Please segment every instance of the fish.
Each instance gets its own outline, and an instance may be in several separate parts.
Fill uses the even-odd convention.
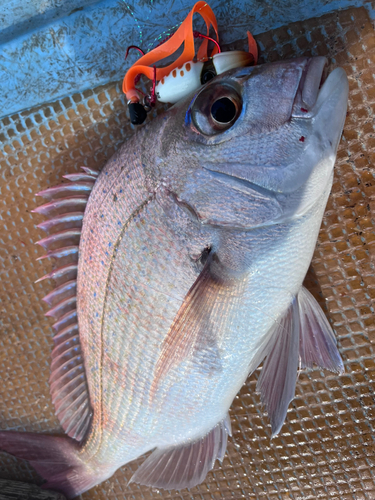
[[[279,433],[294,395],[298,372],[316,366],[342,374],[344,367],[332,328],[318,303],[303,284],[313,254],[333,178],[334,162],[346,115],[349,82],[342,67],[328,73],[326,57],[302,58],[234,69],[216,77],[140,129],[110,159],[100,172],[85,166],[82,172],[64,176],[69,181],[37,193],[48,201],[33,211],[48,217],[38,226],[50,234],[38,243],[48,251],[44,256],[59,259],[60,265],[41,279],[54,279],[58,286],[44,298],[55,321],[50,383],[52,402],[66,436],[0,431],[0,449],[28,461],[47,482],[43,485],[73,498],[111,477],[118,468],[151,451],[132,477],[131,482],[164,489],[184,489],[201,483],[217,461],[223,460],[231,431],[229,407],[249,375],[262,364],[256,388],[270,421],[272,435]]]

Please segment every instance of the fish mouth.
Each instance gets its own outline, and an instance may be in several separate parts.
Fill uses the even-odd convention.
[[[325,101],[329,100],[330,95],[335,91],[335,93],[340,92],[344,95],[347,85],[347,80],[345,72],[340,67],[332,70],[326,57],[319,56],[308,60],[303,70],[299,85],[294,102],[292,112],[292,118],[301,118],[310,119],[318,114],[319,110]]]
[[[329,67],[327,57],[320,56],[309,59],[303,69],[293,106],[292,113],[292,118],[311,118],[311,115],[317,101],[320,90],[327,79],[329,72]]]

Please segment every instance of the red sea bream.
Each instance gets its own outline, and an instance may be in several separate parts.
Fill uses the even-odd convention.
[[[170,490],[190,487],[202,482],[217,459],[222,460],[230,430],[229,407],[249,374],[263,361],[257,387],[271,423],[273,435],[280,430],[294,394],[298,370],[318,366],[339,372],[344,369],[331,328],[315,300],[301,284],[309,267],[332,182],[335,157],[346,114],[348,83],[344,70],[336,68],[322,84],[326,59],[319,56],[232,70],[216,78],[135,133],[106,164],[100,174],[87,167],[84,173],[67,176],[70,182],[38,193],[48,202],[35,210],[49,217],[40,227],[52,233],[39,243],[62,264],[47,277],[56,279],[59,286],[44,299],[52,306],[48,314],[55,318],[55,347],[52,354],[51,393],[57,415],[67,435],[63,437],[1,431],[0,448],[29,461],[47,481],[46,486],[72,498],[110,477],[118,468],[145,453],[152,452],[135,473],[131,481]]]

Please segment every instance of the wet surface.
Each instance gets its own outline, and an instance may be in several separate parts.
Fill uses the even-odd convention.
[[[373,116],[375,109],[375,89],[373,71],[375,60],[375,34],[365,9],[352,9],[289,25],[257,36],[263,60],[270,61],[304,55],[324,55],[346,70],[350,85],[350,102],[343,138],[339,148],[334,184],[323,222],[307,285],[321,303],[336,332],[339,348],[345,363],[345,375],[339,376],[317,370],[300,374],[295,399],[290,406],[286,421],[279,435],[271,440],[270,426],[255,391],[257,371],[247,382],[234,401],[231,410],[233,434],[222,466],[216,465],[204,484],[190,490],[166,492],[126,483],[139,464],[135,462],[119,469],[113,477],[81,496],[88,500],[143,499],[160,498],[174,500],[201,499],[375,499],[375,367],[374,354],[375,332],[374,310],[375,290],[375,181],[373,168],[375,139]],[[47,186],[59,183],[63,174],[76,172],[80,165],[100,168],[126,138],[132,133],[118,82],[77,94],[50,104],[2,119],[0,123],[0,272],[2,286],[0,292],[0,423],[2,429],[55,433],[62,432],[51,405],[48,382],[52,336],[51,321],[44,317],[47,308],[41,299],[52,288],[52,284],[33,282],[51,269],[51,263],[34,261],[42,252],[34,243],[43,235],[35,226],[43,219],[30,212],[38,203],[33,194]],[[26,463],[0,453],[0,477],[40,483],[38,477]]]

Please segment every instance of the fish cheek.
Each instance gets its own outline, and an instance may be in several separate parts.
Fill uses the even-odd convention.
[[[178,193],[179,200],[190,207],[197,215],[198,221],[203,225],[244,229],[249,229],[260,226],[275,220],[282,214],[282,209],[278,202],[271,194],[268,196],[257,191],[232,179],[229,175],[220,175],[202,168],[189,177]]]

